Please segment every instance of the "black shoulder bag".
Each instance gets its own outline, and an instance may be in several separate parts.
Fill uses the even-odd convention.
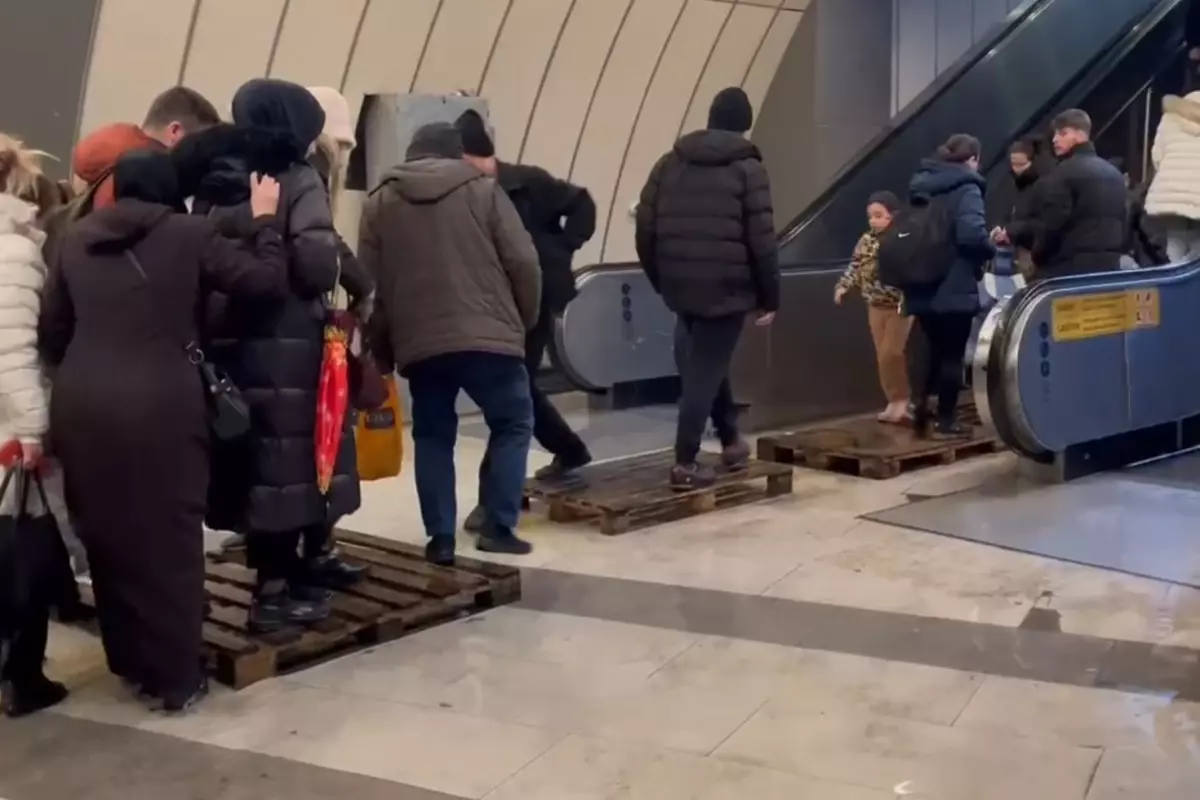
[[[236,439],[249,431],[251,426],[250,408],[238,388],[224,371],[206,359],[204,352],[195,341],[189,341],[184,347],[188,360],[197,367],[205,391],[209,416],[209,424],[213,435],[220,440]],[[145,281],[149,282],[148,275],[137,257],[130,249],[124,253]]]

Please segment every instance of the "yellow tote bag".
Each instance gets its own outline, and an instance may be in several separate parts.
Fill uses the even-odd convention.
[[[394,376],[385,377],[387,388],[387,401],[377,409],[359,412],[356,429],[357,466],[360,480],[371,481],[394,477],[400,475],[403,453],[403,418]]]

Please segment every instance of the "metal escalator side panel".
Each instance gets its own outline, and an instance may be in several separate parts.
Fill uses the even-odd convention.
[[[617,384],[675,376],[674,347],[675,315],[667,308],[638,264],[590,266],[576,274],[577,295],[556,323],[554,333],[558,365],[570,381],[584,391],[596,392],[608,390]]]

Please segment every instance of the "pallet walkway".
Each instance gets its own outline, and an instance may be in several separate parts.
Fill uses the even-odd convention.
[[[520,574],[515,568],[459,557],[455,568],[436,567],[425,563],[421,547],[363,534],[340,531],[334,534],[341,554],[348,562],[368,565],[369,574],[358,586],[332,593],[333,616],[318,625],[263,635],[250,633],[247,624],[255,573],[241,563],[244,553],[210,554],[206,568],[207,613],[202,632],[210,674],[237,690],[268,678],[313,665],[332,656],[390,641],[428,627],[520,599]],[[91,589],[85,588],[85,602],[92,603]]]
[[[672,450],[665,450],[643,455],[591,464],[566,481],[526,481],[526,497],[547,504],[549,520],[563,523],[589,521],[597,523],[602,534],[615,535],[719,509],[742,505],[793,492],[793,470],[789,467],[753,460],[744,471],[732,472],[718,465],[713,454],[702,454],[701,459],[717,467],[718,480],[713,487],[682,492],[673,491],[668,482],[670,468],[674,462]]]
[[[910,427],[884,424],[877,421],[874,415],[860,417],[774,436],[760,437],[756,455],[762,460],[876,479],[888,479],[912,470],[952,463],[961,459],[1000,452],[1005,448],[993,432],[982,427],[978,413],[971,404],[959,408],[959,421],[972,428],[969,436],[955,439],[917,438]]]

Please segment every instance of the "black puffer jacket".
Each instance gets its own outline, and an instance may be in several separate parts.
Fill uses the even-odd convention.
[[[774,312],[779,306],[779,275],[769,179],[756,146],[738,134],[717,130],[700,130],[685,136],[656,163],[642,192],[637,212],[636,244],[638,255],[647,276],[673,312],[704,317],[744,314],[757,309]]]
[[[322,358],[325,299],[337,280],[339,240],[333,228],[325,186],[318,173],[303,160],[304,151],[292,138],[261,129],[222,125],[188,138],[173,152],[186,193],[194,195],[193,212],[211,215],[224,235],[241,239],[249,233],[249,173],[273,174],[281,184],[279,220],[288,245],[290,293],[284,302],[269,307],[223,297],[211,300],[207,311],[207,352],[211,360],[225,369],[251,405],[252,433],[234,442],[221,443],[214,449],[207,524],[218,529],[241,531],[285,531],[330,522],[357,509],[360,503],[353,430],[347,414],[332,487],[325,497],[318,491],[314,459],[317,392]]]

